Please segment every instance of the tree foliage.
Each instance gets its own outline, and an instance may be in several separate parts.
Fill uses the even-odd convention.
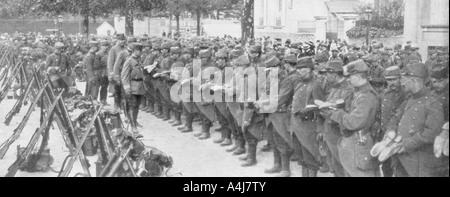
[[[358,7],[356,11],[359,13],[361,19],[358,23],[358,25],[365,26],[370,22],[372,27],[380,28],[384,28],[390,30],[402,30],[404,25],[404,0],[376,0],[374,5],[371,5]],[[368,7],[373,10],[372,14],[372,18],[370,21],[365,19],[365,12]]]

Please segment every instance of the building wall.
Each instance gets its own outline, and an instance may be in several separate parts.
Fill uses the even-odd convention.
[[[420,47],[420,52],[424,60],[428,59],[428,51],[434,47],[449,47],[449,0],[409,0],[405,2],[405,23],[404,27],[405,37],[405,41],[411,41]]]

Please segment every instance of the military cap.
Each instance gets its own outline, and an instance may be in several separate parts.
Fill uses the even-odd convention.
[[[433,78],[438,79],[442,79],[449,78],[449,71],[448,62],[444,63],[438,63],[432,66],[430,73],[430,77]]]
[[[173,54],[181,54],[181,49],[178,47],[171,47],[170,49],[170,53]]]
[[[314,64],[312,58],[313,57],[303,57],[299,59],[297,64],[296,67],[296,68],[300,69],[301,68],[307,68],[314,69]]]
[[[314,57],[315,63],[319,64],[327,61],[327,59],[325,55],[323,54],[316,54]]]
[[[285,63],[296,64],[297,62],[298,61],[296,56],[292,54],[289,55],[284,58]]]
[[[151,41],[147,41],[142,43],[144,46],[145,47],[152,47],[152,45],[153,45]]]
[[[328,62],[326,67],[326,71],[330,73],[334,73],[343,72],[343,66],[344,66],[342,61],[337,61],[336,60]]]
[[[230,56],[230,58],[237,58],[242,55],[243,55],[243,51],[234,49],[232,50],[231,50],[229,54]]]
[[[400,67],[396,66],[392,66],[387,68],[386,69],[384,72],[385,79],[393,79],[400,78],[401,76],[401,72]]]
[[[190,47],[185,47],[184,49],[183,47],[182,53],[185,54],[192,54],[190,55],[194,54],[194,48]]]
[[[56,42],[55,44],[55,48],[57,49],[61,49],[65,47],[64,43],[60,42]]]
[[[205,42],[201,42],[199,46],[200,49],[202,50],[209,49],[210,46],[208,46],[210,45]]]
[[[228,57],[228,56],[227,52],[224,50],[219,50],[219,51],[215,53],[215,57],[218,58],[223,58],[221,59],[226,58]]]
[[[242,55],[233,61],[233,65],[234,64],[238,66],[241,66],[250,64],[251,63],[249,59],[248,55],[244,55],[246,54]]]
[[[100,42],[96,41],[92,40],[94,41],[90,41],[89,44],[90,47],[99,47]]]
[[[279,63],[280,65],[280,61],[277,57],[273,56],[271,57],[265,60],[267,61],[263,62],[265,63],[266,67],[278,67]]]
[[[300,48],[302,45],[302,43],[294,43],[290,44],[290,46],[291,48],[300,49]]]
[[[369,69],[369,68],[366,63],[362,60],[358,60],[353,62],[352,62],[347,65],[343,67],[344,75],[348,76],[351,75],[361,73],[367,73]]]
[[[339,52],[339,50],[337,49],[331,49],[332,52]]]
[[[203,50],[202,49],[199,53],[199,58],[210,58],[212,57],[212,53],[211,50],[207,49]]]
[[[154,43],[152,47],[154,51],[155,50],[161,50],[161,45],[158,43]]]
[[[389,52],[387,51],[383,51],[382,50],[381,55],[389,55]]]
[[[166,42],[162,44],[161,45],[161,49],[165,49],[169,50],[172,46],[171,43],[167,42]]]
[[[143,45],[139,43],[133,43],[129,45],[129,48],[134,51],[135,50],[137,50],[142,51],[143,47]]]
[[[124,34],[116,34],[116,39],[121,40],[126,40],[126,38]]]
[[[306,44],[305,44],[301,47],[305,50],[310,49],[310,45]]]
[[[317,65],[315,70],[316,70],[321,74],[323,74],[327,72],[327,64],[325,63],[321,63]]]
[[[101,40],[103,41],[100,41],[100,46],[110,46],[110,45],[109,41],[105,40]]]
[[[137,38],[133,37],[129,37],[127,40],[128,43],[133,43],[137,42]]]
[[[427,77],[428,79],[428,70],[424,64],[420,62],[417,61],[409,64],[404,68],[404,72],[401,74],[404,76],[412,76],[426,79]]]
[[[413,50],[412,49],[412,47],[410,46],[405,46],[404,50],[407,51]]]
[[[250,47],[249,52],[252,53],[262,53],[262,46],[260,45],[253,45],[251,46]]]

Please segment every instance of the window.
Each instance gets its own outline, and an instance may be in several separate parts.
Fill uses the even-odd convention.
[[[293,9],[293,0],[290,0],[289,3],[289,9]]]
[[[281,17],[276,17],[276,27],[281,27],[282,25]]]
[[[111,30],[107,30],[107,35],[110,36],[111,34]]]
[[[298,21],[298,33],[302,33],[309,34],[315,33],[316,29],[316,22],[314,21]]]
[[[259,26],[262,27],[264,26],[264,18],[260,17],[262,18],[259,18]]]
[[[279,0],[279,12],[282,12],[282,1],[284,0]]]

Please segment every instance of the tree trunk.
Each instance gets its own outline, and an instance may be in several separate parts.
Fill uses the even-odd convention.
[[[254,0],[245,0],[244,5],[244,15],[242,19],[241,26],[242,24],[242,37],[243,45],[247,43],[249,40],[254,39],[254,14],[253,10],[254,6]]]
[[[217,10],[216,13],[216,20],[219,20],[220,18],[220,10]]]
[[[134,34],[134,14],[133,16],[134,8],[134,0],[127,0],[126,9],[125,26],[125,32],[127,36],[133,36]]]
[[[90,14],[89,5],[89,0],[83,0],[83,5],[81,13],[83,18],[82,23],[82,29],[81,33],[88,37],[89,37],[89,12]]]
[[[176,31],[179,35],[180,33],[180,14],[178,13],[179,14],[175,14],[176,24]]]
[[[201,17],[201,12],[199,11],[198,10],[196,14],[197,16],[197,36],[201,36],[201,23],[200,25]]]

